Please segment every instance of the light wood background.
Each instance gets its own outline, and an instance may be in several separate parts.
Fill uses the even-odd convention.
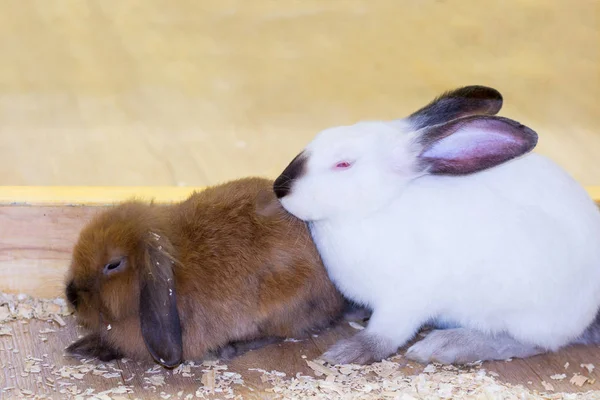
[[[466,84],[486,84],[498,89],[506,96],[503,114],[527,124],[541,135],[537,151],[553,157],[585,185],[600,185],[600,111],[600,0],[402,0],[222,0],[218,1],[114,0],[0,0],[0,185],[179,185],[202,186],[246,175],[276,176],[314,134],[325,127],[366,119],[395,118],[406,115],[442,91]]]

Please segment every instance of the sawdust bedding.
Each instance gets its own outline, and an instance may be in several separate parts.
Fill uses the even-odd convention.
[[[265,387],[262,391],[271,398],[296,399],[501,399],[600,399],[600,391],[591,391],[584,393],[555,393],[551,381],[542,383],[547,392],[543,393],[529,390],[521,386],[512,386],[496,380],[497,373],[489,373],[478,364],[462,368],[448,366],[428,365],[421,374],[409,375],[402,373],[398,362],[401,356],[367,366],[350,365],[342,366],[329,366],[318,360],[304,360],[313,372],[313,376],[298,373],[292,377],[282,372],[253,368],[248,370],[261,374],[261,380]],[[1,385],[0,398],[27,398],[120,399],[145,398],[149,395],[155,398],[170,399],[240,399],[244,397],[239,392],[249,393],[254,390],[244,382],[242,375],[231,371],[217,360],[211,360],[200,363],[186,362],[170,372],[158,366],[145,370],[141,385],[129,384],[134,377],[125,378],[114,363],[101,363],[95,360],[74,360],[72,364],[59,367],[51,365],[46,359],[23,355],[22,359],[24,376],[39,374],[46,369],[54,378],[45,377],[43,384],[55,389],[56,395],[48,397],[20,388]],[[66,327],[64,317],[72,314],[63,299],[37,299],[24,295],[0,294],[0,336],[11,336],[13,321],[35,319],[53,321],[55,328],[42,330],[38,333],[40,340],[46,341],[50,333]],[[197,390],[191,394],[165,384],[165,374],[174,374],[197,381]],[[97,376],[109,379],[123,376],[125,384],[101,391],[86,386],[85,379],[89,376]],[[583,386],[589,378],[575,374],[569,381],[574,385]],[[564,374],[555,374],[550,379],[560,381],[569,378]],[[590,372],[595,368],[591,363],[581,366]],[[37,382],[43,381],[40,375]]]

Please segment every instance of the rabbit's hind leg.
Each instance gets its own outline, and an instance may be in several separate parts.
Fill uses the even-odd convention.
[[[423,339],[409,348],[406,354],[406,358],[423,363],[437,362],[443,364],[465,364],[478,361],[497,360],[504,360],[512,358],[524,358],[547,352],[543,349],[534,345],[522,343],[505,333],[495,334],[489,334],[467,328],[453,328],[455,329],[434,330]]]

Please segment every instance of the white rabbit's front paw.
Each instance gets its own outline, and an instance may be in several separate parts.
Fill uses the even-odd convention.
[[[337,365],[344,364],[367,364],[373,362],[379,361],[396,351],[396,347],[388,340],[369,333],[365,330],[348,339],[344,339],[339,341],[320,357],[325,361],[331,364]]]

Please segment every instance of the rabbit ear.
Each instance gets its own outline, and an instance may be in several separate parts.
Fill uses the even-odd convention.
[[[139,301],[141,329],[146,346],[153,358],[164,367],[171,368],[175,367],[182,362],[183,350],[181,325],[177,308],[174,276],[172,267],[174,260],[167,251],[170,247],[165,238],[151,232],[146,246],[144,258],[144,266],[140,270],[140,297]]]
[[[493,167],[530,152],[537,144],[538,136],[533,130],[515,121],[506,118],[491,116],[473,116],[452,121],[448,123],[426,128],[419,134],[418,141],[423,147],[418,159],[419,165],[423,171],[433,174],[464,175],[487,169]]]
[[[451,91],[445,93],[435,99],[427,105],[414,113],[407,118],[413,129],[416,130],[422,129],[428,126],[443,124],[455,119],[473,115],[496,115],[502,107],[503,101],[502,95],[495,89],[489,87],[473,85],[464,87]]]

